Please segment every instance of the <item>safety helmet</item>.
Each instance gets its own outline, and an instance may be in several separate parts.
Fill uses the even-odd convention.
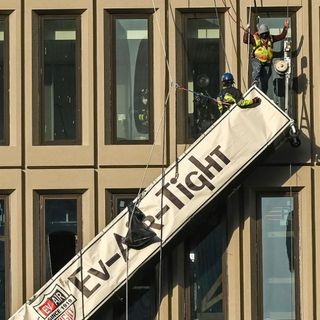
[[[221,81],[225,83],[232,83],[230,84],[234,83],[234,78],[232,74],[228,72],[227,72],[223,74]]]
[[[269,27],[265,24],[261,24],[259,25],[258,26],[258,31],[259,35],[263,34],[264,33],[269,33]]]

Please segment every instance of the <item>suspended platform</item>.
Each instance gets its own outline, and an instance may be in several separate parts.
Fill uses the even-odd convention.
[[[294,122],[265,95],[255,87],[251,87],[244,97],[248,98],[257,96],[261,98],[261,105],[248,109],[242,109],[235,105],[194,142],[178,160],[165,170],[164,175],[157,178],[134,202],[136,206],[145,216],[144,222],[161,238],[161,221],[162,223],[162,246],[166,245],[194,216],[223,190],[278,138]],[[160,242],[153,243],[140,250],[129,249],[129,260],[127,266],[126,257],[126,247],[122,242],[128,231],[128,208],[126,208],[109,224],[79,253],[12,316],[10,320],[46,319],[50,320],[69,319],[87,319],[92,315],[121,287],[126,283],[126,274],[130,278],[141,266],[158,252],[160,248]]]

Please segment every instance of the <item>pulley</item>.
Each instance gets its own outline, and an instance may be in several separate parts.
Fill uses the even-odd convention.
[[[289,67],[289,65],[288,61],[282,60],[277,60],[274,64],[275,71],[279,74],[282,75],[286,73]]]

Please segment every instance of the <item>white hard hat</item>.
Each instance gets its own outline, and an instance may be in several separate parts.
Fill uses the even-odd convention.
[[[264,33],[269,32],[269,28],[268,26],[264,24],[260,24],[258,27],[258,33],[260,34]]]

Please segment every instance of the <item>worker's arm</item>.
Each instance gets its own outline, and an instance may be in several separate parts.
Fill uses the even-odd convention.
[[[255,45],[254,37],[253,36],[250,32],[250,26],[248,25],[243,35],[243,43],[247,43],[246,44],[248,43],[248,38],[251,39],[249,40],[252,45]]]
[[[235,92],[234,97],[236,102],[239,107],[244,108],[249,107],[257,103],[260,103],[261,101],[260,99],[256,97],[252,99],[244,99],[242,94],[240,90],[238,88]]]
[[[273,35],[272,38],[273,38],[273,42],[275,42],[283,40],[286,36],[288,31],[289,25],[289,24],[288,20],[285,20],[283,29],[281,33],[282,34],[277,35]]]
[[[242,99],[237,102],[237,105],[242,108],[248,108],[248,107],[250,108],[251,106],[255,106],[261,103],[261,99],[258,97],[256,97],[252,99]]]

